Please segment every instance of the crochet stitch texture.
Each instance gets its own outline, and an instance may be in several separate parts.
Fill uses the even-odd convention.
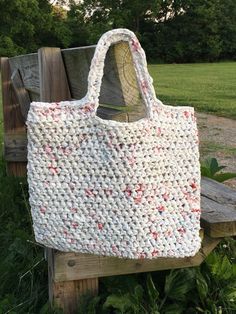
[[[186,257],[195,255],[202,243],[199,236],[200,224],[200,170],[197,126],[193,107],[175,107],[163,105],[156,97],[147,68],[145,54],[134,34],[127,29],[117,29],[105,33],[99,41],[92,61],[88,81],[88,94],[80,100],[55,103],[33,102],[30,107],[27,120],[28,134],[28,178],[31,210],[36,241],[46,246],[63,251],[70,251],[128,258]],[[120,41],[127,41],[130,47],[141,93],[147,108],[147,117],[131,123],[104,120],[96,116],[96,111],[99,104],[99,96],[106,53],[110,45]]]

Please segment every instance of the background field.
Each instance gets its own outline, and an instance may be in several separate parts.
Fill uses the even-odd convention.
[[[224,62],[220,63],[207,63],[185,64],[155,64],[149,65],[149,71],[154,80],[154,85],[158,98],[167,104],[190,105],[195,107],[197,111],[202,111],[236,119],[236,62]]]

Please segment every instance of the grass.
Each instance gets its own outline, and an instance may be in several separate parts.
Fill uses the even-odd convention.
[[[219,63],[207,63],[185,64],[155,64],[149,65],[149,71],[154,80],[154,85],[158,98],[167,104],[176,105],[190,105],[195,107],[197,111],[201,111],[211,113],[216,115],[228,117],[236,119],[236,62],[223,62]]]
[[[211,153],[218,152],[220,151],[227,155],[231,156],[235,156],[236,154],[236,148],[232,147],[230,147],[217,143],[213,142],[209,140],[210,141],[204,141],[204,143],[201,147],[201,154],[204,155]]]

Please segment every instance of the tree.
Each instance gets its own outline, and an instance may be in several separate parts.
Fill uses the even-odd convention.
[[[217,0],[200,0],[196,1],[192,0],[187,0],[183,1],[179,1],[179,5],[172,10],[172,15],[168,18],[158,22],[156,26],[156,30],[158,34],[158,44],[157,55],[166,62],[193,62],[203,60],[212,61],[219,58],[221,51],[221,41],[219,33],[217,10]]]
[[[232,59],[236,60],[236,1],[234,0],[219,0],[218,9],[218,15],[219,33],[219,37],[220,35],[222,45],[221,58],[226,59]]]
[[[61,47],[80,46],[94,44],[105,31],[120,27],[128,28],[134,31],[140,40],[149,58],[166,62],[184,62],[207,61],[236,58],[236,0],[230,0],[116,0],[86,0],[82,1],[74,0],[0,0],[0,54],[9,56],[36,51],[40,46],[56,46]]]
[[[31,52],[35,52],[40,46],[58,46],[65,47],[69,46],[71,33],[69,29],[66,27],[65,18],[56,12],[47,0],[0,0],[0,32],[1,36],[0,51],[0,55],[14,56],[13,55]]]

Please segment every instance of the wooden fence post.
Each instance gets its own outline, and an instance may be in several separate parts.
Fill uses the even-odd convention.
[[[66,73],[60,49],[58,48],[42,48],[38,50],[39,66],[40,88],[40,100],[47,102],[70,100],[71,96]],[[47,248],[49,285],[49,298],[52,305],[53,303],[62,308],[65,314],[74,314],[78,308],[79,299],[82,295],[87,293],[96,294],[98,290],[98,278],[79,280],[75,280],[59,282],[54,281],[55,272],[57,272],[57,268],[55,268],[54,261],[55,250]]]
[[[26,176],[26,162],[22,162],[25,160],[25,150],[23,153],[22,150],[21,143],[25,144],[24,141],[26,135],[26,131],[24,119],[22,115],[20,106],[16,97],[11,80],[11,72],[9,63],[9,59],[6,57],[1,57],[1,68],[2,90],[3,111],[4,131],[4,148],[5,152],[4,155],[11,158],[6,158],[7,164],[7,172],[9,175],[20,176]],[[19,160],[19,156],[22,157]]]

